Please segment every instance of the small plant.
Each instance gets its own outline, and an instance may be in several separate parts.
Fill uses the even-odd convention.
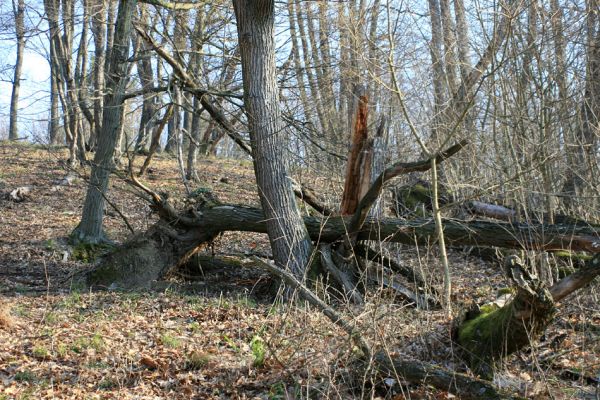
[[[47,324],[52,325],[58,322],[58,318],[57,314],[51,312],[47,314],[46,314],[44,318],[44,323]]]
[[[161,344],[167,347],[173,348],[177,348],[181,345],[181,341],[177,338],[171,335],[165,333],[161,335],[160,340]]]
[[[281,382],[276,382],[278,383],[275,383],[270,387],[268,396],[269,400],[278,400],[285,399],[286,397],[286,387],[285,383]]]
[[[258,307],[258,303],[256,302],[257,301],[246,296],[242,297],[241,295],[238,299],[238,302],[240,306],[247,308],[256,308]]]
[[[55,241],[52,239],[48,239],[44,242],[44,246],[47,251],[53,251],[57,249],[57,245]]]
[[[265,344],[263,340],[260,336],[256,335],[251,339],[250,346],[254,358],[253,363],[255,367],[263,367],[266,355],[266,348]]]
[[[118,382],[115,379],[111,378],[104,378],[99,382],[98,387],[98,388],[102,390],[106,390],[114,388],[118,386]]]
[[[196,333],[200,332],[201,330],[200,324],[196,321],[189,323],[189,330],[190,328],[191,332]]]
[[[203,368],[207,365],[211,358],[207,355],[197,351],[192,351],[187,357],[185,365],[185,369],[190,370],[199,370]]]
[[[78,307],[81,303],[82,301],[82,297],[79,291],[75,290],[73,290],[68,297],[63,300],[60,304],[60,306],[67,309],[72,308]]]
[[[30,313],[30,311],[23,305],[18,305],[12,308],[12,313],[17,316],[22,317],[29,317]]]
[[[90,342],[89,346],[97,351],[101,351],[104,347],[104,341],[102,335],[98,333],[95,333],[90,340]]]
[[[36,375],[33,372],[26,370],[22,371],[19,371],[15,373],[14,380],[20,382],[33,382],[37,379]]]
[[[61,358],[65,358],[68,352],[68,348],[66,344],[62,343],[59,343],[56,349],[56,354]]]
[[[104,347],[105,344],[102,335],[96,332],[91,338],[81,337],[75,340],[71,348],[72,351],[79,354],[84,350],[89,348],[93,349],[97,351],[101,351]]]
[[[32,355],[36,358],[41,359],[45,359],[49,358],[50,354],[49,350],[46,347],[42,346],[35,346],[32,351]]]
[[[88,363],[88,367],[94,369],[105,369],[109,368],[109,366],[106,362],[100,361],[92,361]]]
[[[223,341],[233,350],[237,353],[238,351],[239,353],[239,348],[235,343],[233,339],[232,339],[227,335],[223,335]]]

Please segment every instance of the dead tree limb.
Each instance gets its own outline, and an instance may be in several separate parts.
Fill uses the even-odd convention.
[[[555,302],[558,302],[562,300],[570,294],[579,289],[587,285],[595,279],[600,273],[600,253],[593,258],[585,263],[585,267],[567,276],[550,288],[550,292]]]
[[[297,183],[298,182],[292,182],[292,185],[294,193],[297,197],[309,205],[323,216],[327,216],[334,215],[335,212],[331,209],[323,204],[323,203],[317,196],[312,189],[308,188],[306,185]]]
[[[332,277],[341,284],[347,296],[356,304],[362,305],[363,303],[362,295],[359,293],[355,284],[350,277],[343,271],[339,269],[333,259],[331,244],[321,244],[319,248],[321,255],[321,262],[323,266]]]
[[[431,159],[407,163],[398,162],[387,168],[380,174],[360,201],[349,225],[349,231],[352,232],[359,230],[367,218],[370,209],[379,196],[385,183],[397,176],[403,174],[420,171],[428,171],[431,167]],[[440,163],[454,155],[469,143],[467,140],[463,140],[444,151],[439,153],[434,156],[437,162]]]
[[[518,399],[519,397],[505,392],[495,387],[491,382],[471,377],[465,374],[452,371],[431,364],[413,360],[409,361],[403,360],[398,357],[392,357],[384,352],[380,352],[375,355],[373,368],[380,374],[393,377],[397,379],[419,384],[424,383],[459,396],[462,399]]]
[[[368,100],[364,88],[360,87],[356,89],[358,98],[357,101],[355,114],[353,120],[353,130],[351,146],[346,166],[346,171],[340,209],[340,215],[351,215],[355,212],[361,199],[367,191],[370,186],[373,151],[373,142],[369,139],[368,128]]]
[[[303,298],[320,311],[334,324],[346,332],[362,353],[362,368],[373,368],[377,374],[391,376],[418,384],[429,384],[438,389],[459,395],[464,399],[516,399],[517,397],[505,393],[494,387],[491,383],[462,374],[447,370],[430,364],[417,361],[405,361],[390,357],[387,353],[379,352],[373,356],[371,348],[357,328],[345,319],[336,311],[321,300],[311,291],[288,272],[257,257],[253,257],[260,267],[283,280],[300,294]]]

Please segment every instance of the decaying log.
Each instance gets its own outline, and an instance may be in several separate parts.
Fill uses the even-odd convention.
[[[585,262],[585,266],[579,270],[567,276],[550,288],[550,292],[555,302],[559,302],[573,292],[585,286],[594,280],[600,273],[600,255],[597,255],[590,260]]]
[[[495,387],[491,382],[471,377],[465,374],[445,369],[425,362],[404,360],[397,357],[392,357],[385,353],[379,352],[374,357],[374,364],[373,368],[381,375],[394,377],[396,379],[418,384],[424,383],[432,386],[440,390],[446,391],[455,395],[462,399],[519,399],[519,397],[505,392]]]
[[[141,236],[153,240],[157,248],[166,253],[178,249],[168,258],[171,267],[175,267],[180,261],[177,257],[184,255],[203,245],[222,232],[229,231],[240,231],[266,233],[265,217],[261,209],[234,205],[217,205],[209,208],[189,209],[184,212],[177,211],[166,200],[146,189],[153,198],[153,207],[162,219],[159,224]],[[593,228],[535,224],[531,225],[481,221],[460,221],[448,219],[444,221],[444,231],[447,242],[454,246],[465,245],[494,246],[510,248],[522,248],[546,250],[567,249],[578,251],[600,252],[600,233]],[[378,220],[367,218],[361,229],[354,233],[359,241],[381,238],[385,241],[411,244],[427,244],[435,240],[435,225],[432,219],[419,219],[408,221],[397,219]],[[324,243],[334,243],[346,234],[350,217],[337,217],[322,218],[305,217],[304,221],[312,239]],[[96,283],[108,286],[114,281],[97,281]],[[157,272],[166,270],[162,266],[152,269]],[[159,279],[162,275],[158,274],[149,279]],[[129,243],[130,252],[136,247]],[[172,238],[163,243],[163,238]],[[107,276],[114,277],[114,273]]]
[[[508,221],[512,221],[516,219],[517,215],[516,211],[500,205],[491,204],[478,201],[471,201],[466,204],[467,209],[474,214],[496,219]]]
[[[576,227],[561,225],[529,224],[516,224],[478,220],[466,221],[444,219],[444,233],[449,244],[455,246],[493,246],[507,248],[542,250],[552,250],[569,249],[573,251],[587,251],[593,253],[600,252],[600,231],[591,227]],[[309,216],[303,218],[312,239],[328,243],[334,242],[347,233],[355,233],[359,241],[380,238],[385,241],[409,244],[428,244],[435,240],[435,224],[430,218],[421,218],[408,221],[400,219],[388,218],[381,220],[367,218],[361,229],[355,232],[348,232],[349,217],[331,217],[324,219]],[[195,211],[196,217],[175,213],[171,206],[171,211],[167,212],[167,208],[162,209],[163,214],[179,224],[192,228],[217,232],[232,231],[245,231],[266,233],[266,226],[263,211],[257,208],[233,205],[221,205]]]
[[[596,276],[600,275],[600,253],[597,253],[582,270],[564,279],[549,289],[536,277],[531,275],[517,256],[506,257],[505,266],[516,287],[516,293],[513,299],[502,306],[494,304],[484,305],[479,312],[460,323],[455,339],[460,346],[465,359],[473,370],[485,377],[491,377],[497,363],[507,356],[529,345],[538,338],[554,316],[556,303],[571,293],[590,283]]]

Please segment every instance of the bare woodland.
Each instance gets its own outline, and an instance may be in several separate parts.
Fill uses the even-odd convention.
[[[68,277],[89,290],[145,291],[158,281],[203,279],[204,270],[249,268],[269,274],[273,282],[265,291],[268,297],[294,307],[310,306],[325,316],[349,341],[351,373],[342,379],[356,398],[395,398],[388,379],[401,386],[422,385],[463,398],[522,398],[526,393],[499,383],[498,373],[512,357],[537,348],[563,308],[581,297],[588,299],[596,319],[600,260],[600,1],[499,0],[359,1],[238,0],[217,2],[150,0],[14,0],[1,10],[1,39],[14,41],[15,62],[7,70],[12,89],[6,143],[36,142],[61,152],[66,177],[54,187],[69,185],[75,175],[85,181],[85,197],[78,212],[79,223],[68,233],[70,247],[101,254],[94,263]],[[423,315],[440,313],[458,361],[445,366],[428,359],[409,359],[360,326],[356,317],[372,307],[381,289],[394,293],[394,300]],[[19,97],[24,53],[28,46],[47,57],[49,71],[47,132],[41,137],[26,136]],[[257,203],[222,201],[202,178],[202,160],[247,160],[253,166]],[[454,255],[467,252],[501,273],[508,285],[503,295],[481,304],[471,299],[457,301],[461,271]],[[132,226],[127,210],[113,203],[114,182],[121,182],[151,210],[154,220],[142,229]],[[214,248],[231,231],[245,236],[266,235],[269,244],[264,252],[216,254]],[[165,156],[176,166],[179,190],[166,191],[152,178]],[[433,280],[402,256],[424,247],[437,277]],[[35,197],[35,187],[1,187],[6,203],[19,204]],[[106,214],[115,211],[131,233],[117,242],[106,229]]]

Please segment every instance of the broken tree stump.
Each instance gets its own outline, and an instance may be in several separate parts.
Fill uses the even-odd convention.
[[[507,356],[526,347],[537,339],[554,318],[557,303],[571,293],[590,283],[600,272],[600,252],[582,270],[562,280],[551,288],[547,288],[542,281],[530,273],[517,256],[509,256],[505,261],[505,267],[516,288],[516,293],[512,300],[503,305],[495,303],[485,305],[466,319],[458,322],[458,329],[455,333],[455,340],[460,346],[463,357],[474,371],[485,378],[492,378],[495,367]]]

